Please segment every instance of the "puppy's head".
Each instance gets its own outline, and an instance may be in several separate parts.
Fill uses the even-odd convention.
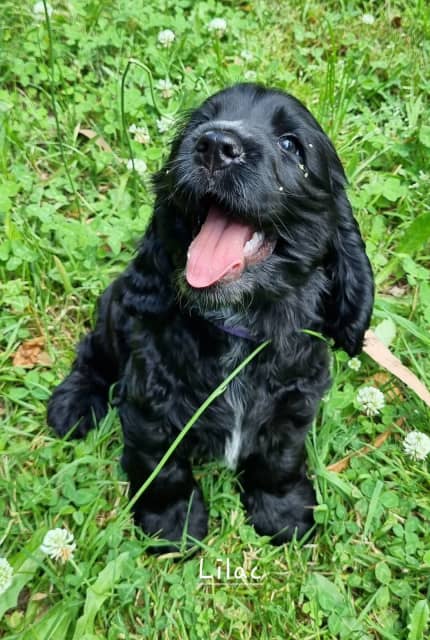
[[[182,300],[204,309],[264,304],[287,295],[295,288],[305,284],[315,269],[324,270],[330,282],[330,293],[325,302],[328,333],[351,353],[358,350],[369,317],[373,293],[371,273],[360,236],[344,192],[345,178],[341,164],[332,144],[308,110],[295,98],[280,91],[251,84],[241,84],[227,89],[211,97],[192,113],[174,142],[169,160],[154,180],[158,196],[156,208],[162,233],[176,270],[176,284]],[[351,308],[361,304],[367,300],[360,325],[345,339],[345,324],[356,323],[356,310]],[[342,328],[333,329],[341,309],[343,314]],[[367,281],[358,288],[354,277]],[[350,269],[364,271],[351,278]]]

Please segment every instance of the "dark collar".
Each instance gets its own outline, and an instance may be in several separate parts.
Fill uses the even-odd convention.
[[[233,336],[248,340],[254,342],[261,342],[258,338],[254,337],[246,327],[240,326],[232,326],[232,327],[216,322],[209,320],[211,324],[220,330]]]
[[[191,313],[195,317],[208,323],[217,329],[232,336],[253,342],[258,343],[262,342],[263,338],[253,335],[248,328],[240,325],[234,325],[232,326],[225,323],[221,315],[217,316],[217,314],[209,314],[201,315],[193,309]]]

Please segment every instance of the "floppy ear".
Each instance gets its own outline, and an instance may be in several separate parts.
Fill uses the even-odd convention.
[[[174,294],[171,283],[172,265],[163,242],[157,229],[157,221],[155,216],[150,223],[146,232],[139,246],[137,255],[128,267],[121,278],[122,306],[133,316],[151,316],[158,317],[162,314],[168,313],[172,306],[174,299]]]
[[[369,325],[373,306],[374,294],[374,286],[372,270],[365,251],[365,246],[360,233],[358,225],[353,216],[351,206],[342,188],[335,197],[337,216],[337,225],[335,229],[326,267],[330,282],[330,288],[326,301],[324,335],[334,339],[335,347],[343,348],[350,356],[356,355],[361,351],[364,335]]]

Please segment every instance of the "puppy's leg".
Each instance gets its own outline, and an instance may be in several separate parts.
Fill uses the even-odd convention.
[[[47,418],[48,422],[60,436],[66,435],[69,430],[75,427],[70,434],[75,437],[82,437],[107,413],[107,404],[110,381],[103,375],[103,358],[96,346],[97,337],[94,333],[90,333],[83,339],[78,348],[78,353],[71,372],[60,385],[56,387],[49,401]]]
[[[186,548],[193,545],[192,539],[203,539],[207,533],[207,512],[203,500],[201,491],[193,477],[189,459],[181,452],[177,450],[135,504],[133,508],[135,521],[147,535],[159,534],[160,538],[171,541],[171,545],[153,545],[148,550],[155,553],[162,553],[179,550],[184,535],[187,536]],[[122,465],[128,476],[130,483],[130,495],[134,496],[156,466],[167,449],[173,438],[161,420],[150,420],[146,416],[149,412],[129,401],[120,407],[120,415],[123,428],[125,445],[122,460]]]
[[[242,473],[240,480],[243,490],[241,497],[252,523],[259,534],[271,536],[273,544],[281,544],[291,539],[295,533],[299,539],[314,524],[313,509],[316,503],[315,494],[312,485],[306,476],[304,443],[307,432],[312,422],[318,398],[305,395],[301,397],[297,395],[292,399],[290,394],[286,394],[274,419],[260,431],[255,452],[250,455],[240,466]]]
[[[73,364],[71,372],[60,385],[56,387],[48,403],[47,421],[61,437],[65,435],[71,430],[72,437],[83,437],[107,413],[109,388],[116,380],[118,375],[118,366],[113,353],[113,340],[108,332],[111,288],[108,288],[100,299],[98,320],[95,330],[89,333],[80,343],[77,350],[77,356]]]

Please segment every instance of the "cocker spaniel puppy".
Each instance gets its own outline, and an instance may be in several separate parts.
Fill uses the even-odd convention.
[[[100,298],[96,327],[81,342],[70,374],[55,390],[49,402],[48,421],[61,436],[73,428],[73,435],[83,437],[106,412],[110,385],[117,383],[119,412],[124,436],[122,464],[130,481],[131,492],[134,496],[188,420],[216,386],[263,340],[271,341],[202,416],[134,507],[135,520],[147,534],[158,534],[171,542],[167,549],[176,549],[185,528],[190,538],[201,539],[207,534],[207,510],[192,471],[192,459],[222,458],[240,474],[243,504],[257,532],[270,536],[277,545],[304,533],[312,526],[315,495],[305,469],[304,441],[321,399],[330,384],[328,346],[316,333],[321,333],[352,356],[360,351],[373,305],[373,277],[363,242],[345,192],[346,177],[333,145],[309,111],[292,95],[253,84],[239,84],[215,94],[191,114],[173,143],[168,161],[154,179],[156,198],[154,214],[134,260]]]

